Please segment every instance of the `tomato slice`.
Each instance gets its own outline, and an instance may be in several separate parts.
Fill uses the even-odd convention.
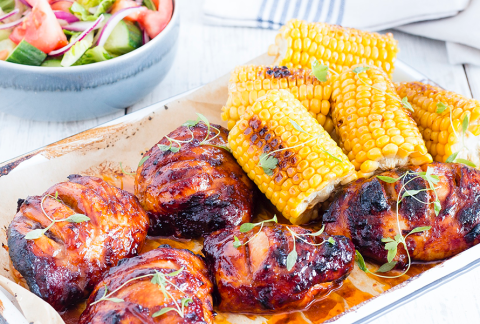
[[[158,10],[158,11],[145,10],[141,12],[138,16],[138,22],[147,32],[150,38],[154,38],[166,27],[170,20],[173,12],[173,4],[172,0],[153,0]]]
[[[47,0],[36,0],[36,3],[32,10],[31,14],[25,19],[23,23],[16,27],[10,36],[10,39],[17,44],[23,39],[38,49],[46,53],[47,53],[65,46],[68,44],[67,39],[50,6]]]
[[[137,7],[138,5],[135,1],[129,0],[117,0],[113,5],[111,11],[112,15],[113,14],[123,9],[133,7]],[[146,9],[145,7],[141,7],[138,11],[132,13],[124,18],[126,20],[134,22],[138,20],[138,17],[141,11]]]
[[[72,2],[66,1],[59,1],[52,4],[51,5],[52,10],[56,10],[63,11],[69,13],[70,13],[70,10],[69,10],[72,5]]]

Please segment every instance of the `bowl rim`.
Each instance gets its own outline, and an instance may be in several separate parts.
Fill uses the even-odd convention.
[[[173,28],[179,18],[178,7],[176,4],[176,0],[172,0],[173,4],[173,13],[169,22],[163,31],[152,40],[138,48],[130,52],[106,61],[98,62],[91,64],[66,67],[51,67],[33,66],[8,62],[0,60],[0,71],[7,69],[32,73],[45,74],[51,75],[52,73],[65,74],[69,74],[77,72],[81,73],[88,71],[92,71],[95,69],[102,69],[116,66],[124,61],[128,61],[135,56],[138,55],[154,46],[167,36]]]

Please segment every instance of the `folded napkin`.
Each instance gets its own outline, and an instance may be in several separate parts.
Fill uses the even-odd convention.
[[[447,50],[451,64],[468,63],[480,65],[480,25],[476,21],[480,16],[480,0],[206,0],[204,6],[204,18],[207,23],[226,26],[239,26],[278,29],[290,19],[295,18],[311,21],[319,21],[361,29],[375,31],[390,28],[395,28],[405,32],[436,39],[447,41]]]

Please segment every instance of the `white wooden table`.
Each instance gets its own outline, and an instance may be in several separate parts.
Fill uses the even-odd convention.
[[[178,0],[181,13],[181,27],[178,52],[177,57],[171,70],[163,82],[148,96],[132,107],[105,117],[86,121],[61,123],[29,121],[0,113],[0,161],[4,161],[29,151],[66,137],[188,90],[205,84],[228,72],[235,66],[243,63],[265,52],[268,46],[274,39],[276,31],[245,28],[227,28],[204,25],[202,19],[202,1]],[[480,323],[480,267],[394,310],[371,323],[377,324],[401,324]],[[428,39],[417,37],[394,31],[395,36],[400,42],[399,58],[418,70],[443,87],[470,97],[480,98],[480,67],[465,65],[450,65],[447,60],[445,43]]]

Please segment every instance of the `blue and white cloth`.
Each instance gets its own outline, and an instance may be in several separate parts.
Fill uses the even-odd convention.
[[[375,31],[391,28],[395,28],[408,33],[446,41],[449,59],[452,64],[463,63],[469,63],[480,65],[480,25],[477,21],[480,17],[480,0],[206,0],[204,6],[204,18],[207,23],[215,25],[278,29],[289,20],[293,18],[306,20],[311,22],[318,21],[366,30]]]

